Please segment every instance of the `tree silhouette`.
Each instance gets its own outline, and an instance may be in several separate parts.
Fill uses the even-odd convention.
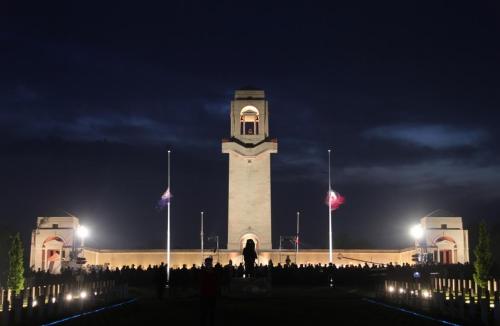
[[[479,234],[478,243],[474,250],[475,257],[474,268],[474,281],[483,289],[487,287],[487,283],[490,278],[490,272],[492,265],[493,260],[490,245],[490,239],[485,222],[483,220],[479,226]]]
[[[24,288],[24,271],[23,250],[23,246],[20,237],[19,233],[18,233],[12,237],[10,250],[9,251],[9,270],[8,274],[7,285],[13,292],[18,293]]]

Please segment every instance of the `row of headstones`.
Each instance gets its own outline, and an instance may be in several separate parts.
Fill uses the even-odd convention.
[[[128,287],[126,284],[116,285],[114,281],[99,281],[95,282],[82,284],[62,284],[31,288],[27,288],[16,294],[8,290],[0,289],[2,301],[2,308],[1,317],[2,325],[17,324],[23,322],[40,322],[53,319],[57,317],[67,315],[77,311],[83,311],[92,307],[128,297]]]
[[[438,292],[456,296],[460,295],[465,295],[470,292],[474,297],[477,296],[479,289],[478,285],[472,280],[460,279],[438,278],[432,278],[431,281],[432,287],[434,292]],[[486,289],[489,293],[495,293],[499,291],[499,280],[491,280],[487,282]]]
[[[486,289],[477,288],[476,290],[464,287],[459,291],[455,288],[442,287],[439,292],[430,288],[424,289],[420,283],[414,283],[391,281],[386,281],[385,286],[384,297],[398,304],[413,307],[419,310],[436,313],[455,319],[463,320],[473,322],[480,322],[485,325],[500,325],[500,292],[496,291],[492,293]]]

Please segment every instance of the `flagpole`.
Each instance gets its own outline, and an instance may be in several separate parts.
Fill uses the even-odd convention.
[[[204,235],[203,230],[203,223],[204,213],[202,210],[201,215],[201,230],[200,234],[201,242],[201,266],[203,266],[204,247],[203,236]]]
[[[331,210],[332,201],[331,203],[332,198],[331,194],[332,190],[331,183],[331,151],[329,148],[328,153],[328,171],[329,185],[328,198],[329,206],[328,204],[329,216],[329,263],[331,264],[333,263],[332,240],[332,208]]]
[[[219,245],[219,237],[217,234],[216,239],[217,243],[216,241],[217,258],[217,263],[220,263]]]
[[[167,271],[167,287],[169,287],[170,275],[170,204],[171,206],[170,199],[169,199],[167,203],[167,267],[166,265]],[[170,193],[170,156],[171,152],[172,151],[168,150],[168,182],[167,180],[168,185],[167,188]]]
[[[300,213],[301,212],[297,211],[297,215],[296,236],[296,253],[298,259],[299,247],[299,229]],[[296,260],[297,262],[297,259]]]

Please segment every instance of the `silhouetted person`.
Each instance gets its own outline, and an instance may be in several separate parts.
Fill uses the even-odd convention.
[[[243,253],[245,265],[245,272],[247,277],[250,277],[254,275],[254,268],[255,260],[257,256],[255,248],[255,244],[253,240],[248,238],[245,248],[243,249]]]
[[[155,282],[157,294],[158,299],[163,299],[166,285],[167,285],[167,279],[166,266],[162,263],[160,267],[155,272]]]
[[[241,262],[238,266],[237,271],[236,269],[236,274],[238,278],[242,278],[244,274],[244,267],[242,263]]]
[[[205,268],[202,268],[200,278],[200,325],[206,325],[208,321],[208,325],[215,325],[215,313],[217,290],[217,276],[212,266],[212,257],[207,257],[205,260]]]

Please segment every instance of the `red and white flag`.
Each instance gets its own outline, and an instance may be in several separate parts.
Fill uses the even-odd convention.
[[[331,211],[335,211],[336,210],[345,202],[345,198],[343,196],[336,192],[332,190],[327,193],[326,199],[325,201],[326,205],[330,206]]]

